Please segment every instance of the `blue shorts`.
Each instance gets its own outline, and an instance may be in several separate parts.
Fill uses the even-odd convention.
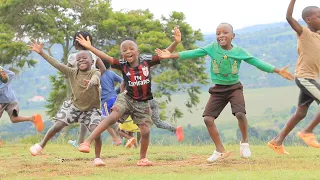
[[[102,106],[101,110],[102,108],[102,113],[104,116],[108,116],[111,112],[111,109],[115,102],[117,98],[118,97],[113,97],[115,98],[110,99],[106,101],[107,100],[102,100],[101,103],[102,101]],[[105,110],[107,109],[108,111]]]

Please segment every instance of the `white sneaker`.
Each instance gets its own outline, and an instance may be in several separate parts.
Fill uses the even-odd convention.
[[[39,152],[41,152],[43,148],[38,144],[33,145],[32,148],[31,146],[29,150],[32,155],[35,156],[39,154],[41,153]]]
[[[210,156],[207,160],[208,163],[213,163],[223,159],[227,157],[231,154],[231,152],[227,152],[223,153],[218,152],[215,150],[212,155],[213,156]]]
[[[251,156],[251,151],[248,143],[241,143],[240,141],[240,154],[241,158],[250,158]]]

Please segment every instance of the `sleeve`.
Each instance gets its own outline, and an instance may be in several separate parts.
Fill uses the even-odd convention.
[[[113,75],[113,81],[116,82],[121,83],[123,80],[120,76],[113,72],[112,71]]]
[[[6,73],[8,77],[8,81],[6,83],[2,83],[0,80],[0,90],[1,90],[9,85],[9,84],[15,76],[15,73],[9,70],[5,69],[0,66],[0,68],[2,68],[5,73]]]
[[[111,66],[111,67],[115,69],[122,70],[122,66],[119,59],[113,58],[113,60]]]
[[[160,64],[160,58],[159,56],[147,55],[142,55],[144,56],[140,56],[141,61],[144,61],[151,67],[155,65]]]
[[[302,40],[306,38],[308,38],[309,35],[311,31],[309,31],[311,30],[305,27],[304,26],[302,32],[300,36],[297,34],[298,38],[298,39]]]
[[[236,59],[241,59],[249,64],[250,64],[265,72],[272,73],[274,72],[274,68],[276,68],[270,64],[259,59],[251,55],[246,51],[243,49],[241,49],[240,57]]]
[[[68,67],[68,66],[61,63],[52,57],[44,53],[43,53],[42,57],[47,61],[54,67],[64,74],[64,75],[69,76],[71,74],[72,70],[72,68]]]
[[[199,48],[197,49],[191,50],[179,52],[178,55],[179,53],[179,59],[184,60],[189,59],[193,59],[205,56],[207,55],[207,51],[203,48]]]

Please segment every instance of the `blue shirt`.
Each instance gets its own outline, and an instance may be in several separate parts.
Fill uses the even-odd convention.
[[[7,83],[2,83],[0,80],[0,104],[15,102],[17,102],[17,99],[12,89],[10,88],[9,83],[11,82],[15,75],[15,73],[11,71],[4,69],[5,73],[9,76],[7,77],[9,78]]]
[[[102,90],[101,95],[101,99],[102,101],[106,101],[113,98],[117,97],[117,94],[115,90],[115,82],[117,82],[121,83],[123,80],[122,78],[112,71],[107,69],[101,77],[100,80]]]

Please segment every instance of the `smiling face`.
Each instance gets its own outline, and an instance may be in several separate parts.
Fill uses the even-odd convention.
[[[139,60],[138,59],[139,52],[137,44],[134,41],[130,40],[126,40],[122,42],[120,46],[120,51],[122,56],[126,61],[130,63],[130,64],[135,62]]]
[[[233,32],[231,25],[230,25],[226,23],[221,23],[217,28],[216,33],[216,37],[217,41],[222,48],[226,50],[228,50],[232,49],[232,47],[231,43],[235,35]]]
[[[77,66],[80,71],[85,71],[90,70],[93,62],[92,57],[89,51],[87,51],[83,50],[83,51],[78,52],[76,56]]]
[[[310,13],[310,17],[309,15],[306,19],[307,24],[313,29],[317,31],[320,30],[320,8],[313,8]]]

